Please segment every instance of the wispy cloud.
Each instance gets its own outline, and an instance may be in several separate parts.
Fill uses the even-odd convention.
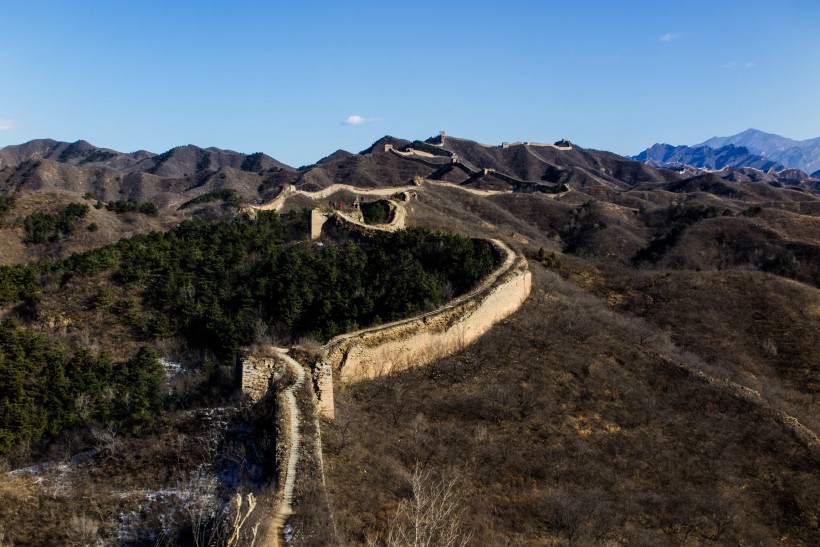
[[[16,129],[20,127],[19,123],[16,120],[0,119],[0,131],[11,130]]]
[[[736,61],[731,61],[721,65],[721,69],[749,68],[753,68],[757,66],[755,62],[747,62],[739,65]]]
[[[679,33],[675,33],[667,32],[659,37],[659,41],[664,42],[670,42],[677,39],[681,36]]]
[[[372,124],[382,120],[379,118],[366,118],[362,116],[358,115],[351,115],[346,118],[341,124],[342,125],[354,126]]]

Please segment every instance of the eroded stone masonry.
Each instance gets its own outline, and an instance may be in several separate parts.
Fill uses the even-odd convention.
[[[437,310],[410,318],[338,336],[323,346],[323,356],[313,368],[313,381],[316,388],[317,407],[320,414],[330,418],[334,417],[333,381],[354,382],[410,367],[423,365],[435,359],[462,349],[519,308],[531,292],[531,278],[526,259],[516,254],[500,240],[490,240],[503,258],[502,264],[469,294],[457,298]],[[241,390],[255,400],[260,399],[267,392],[277,370],[277,356],[249,355],[243,359],[241,369]],[[367,226],[367,229],[390,231],[403,227],[406,213],[402,204],[391,200],[393,218],[389,226]],[[329,214],[315,209],[311,219],[311,238],[318,238]],[[335,217],[355,230],[360,223],[336,212]]]

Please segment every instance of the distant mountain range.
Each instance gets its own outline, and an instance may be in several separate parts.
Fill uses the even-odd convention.
[[[640,183],[665,183],[680,176],[667,170],[657,170],[612,153],[584,149],[579,147],[515,143],[504,146],[490,146],[452,137],[413,141],[385,136],[360,153],[338,150],[313,164],[294,168],[262,153],[245,154],[216,148],[202,148],[191,145],[180,146],[158,154],[142,150],[128,153],[97,147],[83,140],[71,143],[42,139],[0,148],[0,191],[76,192],[81,195],[88,193],[101,200],[153,201],[160,209],[174,210],[183,203],[200,195],[231,189],[245,201],[270,199],[286,185],[294,185],[301,189],[316,190],[338,183],[369,187],[406,185],[421,177],[479,188],[524,191],[549,191],[564,184],[576,187],[601,186],[624,189]]]
[[[15,165],[31,159],[40,159],[78,166],[92,165],[98,167],[106,167],[129,174],[138,173],[146,173],[162,177],[185,177],[204,170],[217,171],[225,166],[252,172],[273,168],[284,168],[288,166],[260,153],[244,154],[212,147],[203,149],[192,145],[178,146],[160,154],[153,153],[142,150],[136,152],[124,153],[106,148],[99,148],[83,140],[70,143],[57,141],[50,139],[38,139],[19,145],[13,145],[0,149],[0,167],[7,165]]]
[[[729,144],[716,149],[705,145],[696,147],[656,145],[639,155],[636,161],[608,152],[585,149],[564,141],[554,144],[520,142],[489,145],[450,136],[438,136],[422,141],[385,136],[360,153],[338,150],[313,164],[294,168],[261,153],[246,154],[212,147],[180,146],[158,154],[142,150],[128,153],[97,147],[83,140],[71,143],[42,139],[0,148],[0,193],[72,193],[104,202],[120,201],[139,203],[151,201],[164,214],[189,214],[188,204],[212,204],[218,196],[228,196],[245,203],[268,201],[289,185],[311,192],[337,184],[365,187],[401,186],[426,180],[457,185],[477,190],[552,193],[569,188],[589,192],[619,192],[637,188],[654,188],[705,175],[710,182],[755,183],[818,192],[820,183],[801,171],[750,152],[746,147]],[[704,174],[704,168],[717,172]]]
[[[658,167],[675,167],[686,165],[707,169],[718,170],[726,167],[739,168],[753,168],[765,171],[774,170],[779,172],[788,169],[796,169],[816,177],[820,176],[820,138],[799,141],[753,129],[749,129],[736,135],[725,137],[713,137],[699,144],[691,146],[674,146],[666,144],[656,144],[637,155],[633,159]]]

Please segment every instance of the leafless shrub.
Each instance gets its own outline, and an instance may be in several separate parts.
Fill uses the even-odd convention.
[[[83,547],[95,545],[99,542],[99,532],[100,524],[98,520],[86,515],[72,515],[67,529],[69,541],[72,546]]]
[[[211,476],[204,477],[192,476],[185,488],[183,511],[188,517],[194,542],[196,546],[208,545],[208,539],[211,531],[210,526],[218,511],[217,503],[214,493],[216,485],[216,479]]]
[[[770,338],[765,338],[761,345],[765,352],[772,357],[777,356],[778,352],[778,347],[774,340]]]
[[[325,432],[323,440],[323,446],[324,450],[338,456],[345,448],[351,444],[352,440],[351,421],[349,420],[330,421],[324,429]]]
[[[183,510],[189,521],[194,543],[197,547],[236,546],[242,541],[251,545],[256,541],[257,526],[242,532],[257,504],[256,498],[251,492],[243,498],[242,494],[236,493],[226,502],[221,501],[215,496],[216,478],[212,476],[192,476],[185,489]]]
[[[311,337],[301,337],[296,344],[299,349],[303,351],[313,358],[318,358],[322,356],[324,352],[323,348],[321,343],[315,339]]]
[[[406,413],[407,407],[415,400],[416,395],[414,386],[401,383],[396,384],[392,384],[389,391],[390,395],[389,402],[386,407],[386,411],[392,419],[393,425],[397,427]]]
[[[283,345],[287,343],[291,340],[291,330],[283,321],[275,321],[270,326],[268,330],[269,340],[275,345]]]
[[[559,490],[545,497],[543,501],[546,520],[549,526],[562,532],[566,537],[569,545],[579,538],[581,528],[594,516],[596,508],[596,502],[591,496]]]
[[[412,497],[401,502],[394,515],[389,522],[387,538],[384,544],[390,547],[411,546],[417,547],[428,546],[439,546],[446,547],[467,545],[471,538],[471,534],[463,529],[462,520],[464,510],[461,506],[456,490],[457,478],[434,479],[429,472],[422,470],[418,464],[409,480],[412,491]]]
[[[110,427],[96,427],[92,430],[91,435],[94,440],[97,449],[105,461],[116,455],[122,443],[122,441],[118,434]]]
[[[264,344],[271,343],[270,328],[266,322],[260,317],[256,317],[254,324],[254,334],[253,339],[255,344]]]
[[[252,493],[247,494],[244,502],[241,494],[237,493],[233,499],[232,519],[227,519],[227,538],[224,544],[228,547],[233,547],[239,544],[242,529],[249,517],[256,507],[256,499]],[[252,535],[251,546],[255,541],[258,529],[258,525],[251,529]]]
[[[702,538],[714,542],[718,542],[731,525],[737,516],[736,510],[733,503],[719,499],[706,501],[707,510],[701,519],[701,529],[699,533]]]
[[[455,290],[451,282],[448,279],[443,285],[441,289],[442,298],[445,303],[453,299],[455,295]]]

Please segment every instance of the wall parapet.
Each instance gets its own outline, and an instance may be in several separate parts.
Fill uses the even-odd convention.
[[[531,292],[531,276],[525,258],[517,255],[499,240],[490,240],[504,255],[503,263],[473,291],[453,300],[439,309],[414,317],[337,336],[324,346],[325,359],[317,369],[324,371],[316,379],[320,410],[327,417],[333,417],[333,375],[343,382],[353,382],[375,377],[414,366],[419,366],[459,350],[472,342],[485,333],[494,325],[519,309]]]

